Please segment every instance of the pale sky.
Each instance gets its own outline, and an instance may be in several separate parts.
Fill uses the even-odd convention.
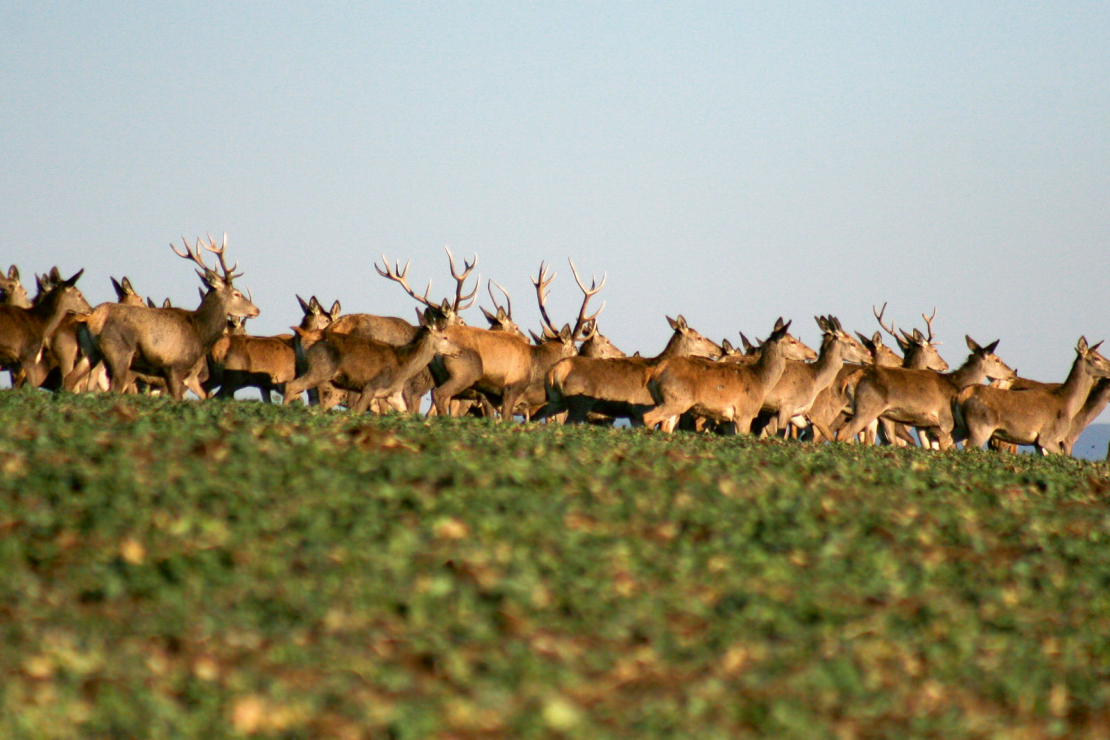
[[[622,350],[655,354],[669,337],[665,316],[680,314],[713,339],[767,334],[777,315],[793,319],[802,339],[817,344],[814,314],[837,314],[847,328],[873,332],[872,305],[889,301],[888,316],[908,329],[935,306],[942,354],[955,366],[965,358],[964,333],[983,343],[1002,338],[998,353],[1026,376],[1053,381],[1066,375],[1080,333],[1095,342],[1110,336],[1110,3],[679,3],[458,3],[163,4],[0,2],[0,189],[1,267],[16,262],[26,278],[57,263],[65,274],[87,268],[80,285],[93,304],[113,297],[108,277],[127,275],[141,293],[195,306],[199,281],[168,243],[223,232],[261,311],[251,333],[279,333],[300,318],[294,292],[356,311],[413,317],[413,301],[373,271],[379,253],[413,262],[409,279],[420,291],[431,277],[436,298],[451,290],[443,247],[480,258],[478,270],[511,290],[518,324],[540,329],[529,276],[545,258],[559,270],[550,301],[553,320],[573,321],[580,296],[565,261],[572,256],[583,273],[609,273],[600,327]],[[475,306],[468,321],[485,325]]]

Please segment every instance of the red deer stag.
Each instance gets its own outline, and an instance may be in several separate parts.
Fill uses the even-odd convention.
[[[228,269],[224,257],[227,239],[225,234],[222,246],[217,246],[210,236],[207,246],[199,239],[194,250],[185,242],[185,253],[171,244],[174,253],[199,265],[197,273],[208,288],[197,310],[166,309],[110,304],[100,306],[86,322],[92,346],[105,361],[110,375],[110,390],[119,393],[125,391],[139,372],[163,377],[174,400],[183,399],[186,378],[194,377],[207,354],[224,333],[228,316],[257,317],[260,310],[233,285],[237,264]],[[200,253],[202,247],[217,256],[222,275],[207,266]],[[198,381],[196,389],[204,397]]]
[[[462,391],[471,388],[500,403],[501,418],[507,421],[512,419],[517,403],[541,374],[540,368],[548,367],[560,358],[574,351],[574,342],[580,338],[584,324],[590,317],[585,315],[589,295],[584,302],[574,329],[567,325],[561,330],[554,328],[543,305],[547,288],[554,276],[547,276],[548,268],[542,263],[539,277],[533,280],[541,306],[541,316],[545,323],[545,341],[538,345],[531,345],[512,333],[469,327],[462,323],[459,312],[472,303],[477,287],[468,296],[464,295],[464,281],[476,263],[465,263],[462,274],[455,269],[453,257],[448,251],[453,276],[457,284],[455,300],[451,302],[445,299],[439,306],[428,300],[428,290],[422,297],[410,288],[406,279],[408,266],[391,268],[384,256],[385,268],[376,267],[381,275],[398,283],[411,297],[440,313],[448,324],[448,335],[461,349],[459,357],[446,357],[432,364],[437,384],[433,396],[437,414],[449,414],[451,400]]]
[[[301,339],[311,338],[314,342],[303,351],[307,368],[305,373],[286,383],[284,403],[288,404],[306,390],[324,383],[361,394],[351,409],[354,413],[364,413],[376,399],[385,399],[396,411],[407,411],[402,392],[407,381],[431,362],[434,355],[456,355],[459,348],[448,338],[445,323],[435,318],[430,309],[425,311],[421,325],[410,342],[397,346],[357,336],[320,330],[307,331],[295,326],[294,330]]]

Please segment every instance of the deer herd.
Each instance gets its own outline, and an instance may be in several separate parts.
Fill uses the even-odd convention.
[[[418,303],[416,325],[397,317],[342,313],[338,300],[327,310],[316,298],[298,299],[303,318],[290,335],[248,336],[243,322],[260,314],[252,299],[234,286],[237,265],[226,266],[226,234],[221,245],[209,237],[174,253],[195,265],[203,285],[199,306],[192,310],[140,299],[127,278],[112,281],[119,300],[91,307],[76,285],[84,270],[64,279],[56,268],[37,278],[37,295],[31,299],[14,265],[0,278],[0,368],[11,373],[12,385],[76,392],[165,392],[180,401],[188,388],[199,397],[231,398],[239,388],[258,387],[266,404],[277,390],[287,405],[307,392],[310,403],[329,408],[342,404],[354,412],[419,412],[423,399],[431,393],[430,415],[471,415],[565,423],[613,424],[618,419],[666,432],[681,429],[906,446],[1013,449],[1031,444],[1043,453],[1070,454],[1077,437],[1110,401],[1110,361],[1080,336],[1069,375],[1060,384],[1021,379],[996,353],[998,340],[984,346],[967,337],[968,358],[953,371],[937,352],[931,316],[924,316],[927,333],[898,331],[875,310],[880,327],[895,340],[902,356],[884,343],[882,332],[850,335],[834,316],[816,317],[823,341],[816,352],[790,333],[791,322],[778,319],[766,340],[754,345],[741,333],[742,348],[709,340],[690,327],[682,316],[667,319],[673,334],[657,357],[627,356],[600,334],[589,305],[606,281],[583,283],[572,261],[569,267],[584,298],[573,324],[552,322],[546,303],[555,274],[543,263],[533,279],[543,332],[526,336],[513,320],[511,296],[492,279],[486,285],[495,310],[481,309],[490,328],[468,327],[461,313],[476,302],[481,278],[466,290],[477,260],[464,261],[461,271],[447,249],[455,295],[437,302],[409,287],[407,265],[374,265],[381,276],[397,284]],[[211,267],[205,262],[205,251],[218,260]]]

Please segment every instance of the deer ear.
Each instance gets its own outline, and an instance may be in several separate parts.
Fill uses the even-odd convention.
[[[334,301],[329,314],[333,320],[337,318],[341,312],[341,305],[339,300]]]
[[[992,355],[995,351],[1000,341],[1001,340],[996,340],[985,348],[985,352]]]
[[[310,304],[306,303],[303,298],[296,294],[296,298],[301,308],[302,312],[306,315],[310,314]]]
[[[156,308],[156,305],[152,298],[151,299],[148,295],[146,302],[147,307],[152,308]]]
[[[492,314],[481,305],[479,308],[487,320],[491,325],[497,323],[500,317],[500,313],[496,316]]]
[[[168,297],[164,299],[162,306],[164,308],[172,308],[172,304],[170,299]]]
[[[968,335],[965,335],[965,340],[968,347],[970,351],[975,352],[981,349],[980,345]]]
[[[724,338],[721,344],[722,349],[726,352],[731,352],[735,349],[727,338]]]
[[[50,269],[49,276],[52,281],[59,282],[62,280],[58,267],[56,265]]]
[[[529,329],[529,333],[532,339],[534,344],[538,345],[543,343],[543,339],[539,336],[537,336],[535,332]]]
[[[121,282],[121,286],[126,293],[130,294],[134,294],[135,292],[128,278],[124,276]]]
[[[1104,340],[1088,348],[1088,352],[1091,353],[1097,352],[1102,345]]]
[[[497,319],[502,322],[509,320],[509,315],[505,312],[504,308],[499,306],[497,309]]]
[[[420,325],[425,328],[433,328],[435,324],[435,318],[430,308],[426,308],[422,316],[418,310],[418,315],[420,315]]]
[[[558,335],[558,338],[565,343],[572,340],[573,336],[572,330],[569,324],[565,324],[560,331]]]
[[[61,282],[66,287],[71,287],[75,285],[84,272],[84,268],[83,268],[68,279]]]
[[[16,265],[12,264],[10,267],[8,273],[8,277],[10,280],[17,281],[19,280],[19,271]]]
[[[1086,354],[1089,350],[1088,343],[1085,336],[1081,336],[1078,341],[1076,349],[1079,354]]]
[[[197,271],[203,282],[213,290],[219,290],[225,287],[226,283],[222,277],[211,270],[206,269],[203,273]]]

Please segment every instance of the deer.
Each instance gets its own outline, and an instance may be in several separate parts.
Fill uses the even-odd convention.
[[[150,308],[145,306],[102,305],[87,318],[83,334],[96,359],[103,357],[110,376],[110,392],[125,392],[136,376],[136,370],[163,377],[174,400],[183,399],[186,378],[194,378],[207,354],[224,333],[228,316],[257,317],[260,310],[234,286],[233,281],[242,274],[235,273],[238,263],[229,268],[225,260],[227,236],[219,247],[209,235],[207,245],[199,237],[193,249],[183,237],[185,251],[181,252],[171,243],[171,248],[177,256],[191,261],[200,267],[196,272],[208,289],[196,310]],[[201,255],[202,248],[217,256],[222,274],[207,266]],[[198,381],[192,389],[203,398],[205,394]]]
[[[411,341],[419,328],[402,318],[367,314],[349,314],[335,319],[328,330],[334,333],[342,333],[372,339],[396,346],[404,345]],[[464,323],[460,312],[473,305],[478,286],[469,295],[463,295],[464,284],[475,265],[464,260],[464,271],[460,274],[456,269],[453,255],[449,247],[444,247],[450,260],[452,274],[456,279],[458,287],[453,305],[445,299],[442,304],[433,304],[427,298],[431,288],[431,282],[422,297],[418,296],[404,283],[407,292],[433,311],[433,315],[450,325]],[[421,400],[436,384],[429,368],[414,375],[404,393],[410,414],[418,412]],[[389,279],[389,270],[384,271],[375,264],[378,273]],[[416,312],[418,324],[423,320],[419,307]],[[408,263],[400,274],[402,279],[407,275]],[[464,348],[462,357],[466,358],[467,352]],[[354,403],[356,399],[352,396],[349,400]],[[310,391],[310,400],[314,393]]]
[[[873,359],[871,364],[883,367],[901,367],[909,369],[929,369],[943,373],[949,369],[948,363],[941,358],[936,348],[940,343],[936,342],[932,326],[937,311],[935,307],[931,316],[922,315],[927,327],[928,335],[924,335],[916,328],[910,333],[896,329],[892,321],[888,327],[883,318],[888,304],[884,303],[881,310],[873,307],[873,313],[881,328],[894,339],[905,357],[900,357],[882,342],[881,335],[878,331],[871,338],[870,343],[864,342],[872,351]],[[866,440],[870,445],[878,442],[877,430],[881,427],[887,443],[893,446],[902,446],[920,443],[924,448],[933,445],[923,431],[915,439],[905,425],[881,418],[866,429]],[[850,397],[854,394],[856,383],[861,375],[857,368],[842,382],[838,381],[836,387],[841,389],[846,405],[850,403]],[[841,425],[834,422],[829,427],[831,431],[837,431]]]
[[[541,416],[557,418],[566,412],[567,423],[584,423],[591,411],[596,410],[608,416],[629,418],[634,425],[641,425],[643,414],[656,404],[646,386],[656,367],[674,358],[687,356],[720,357],[722,348],[689,326],[682,314],[676,318],[666,317],[673,334],[662,352],[653,358],[631,357],[602,359],[578,356],[564,359],[554,365],[545,378],[546,405]]]
[[[844,331],[838,319],[830,317],[814,317],[823,336],[820,352],[815,361],[811,363],[788,360],[780,378],[764,397],[760,416],[770,415],[765,431],[772,436],[780,431],[785,435],[789,432],[788,427],[793,417],[802,416],[807,418],[819,393],[831,385],[846,363],[863,363],[870,359],[871,353],[858,341]]]
[[[217,397],[225,399],[233,398],[236,391],[245,387],[258,387],[263,403],[272,404],[271,392],[276,390],[284,394],[285,384],[296,377],[296,362],[293,335],[253,336],[246,333],[240,321],[240,326],[231,328],[226,335],[217,341],[208,355],[209,379],[203,384],[208,393],[219,386]],[[335,300],[330,311],[325,311],[315,295],[306,303],[300,296],[296,296],[304,315],[298,328],[306,332],[324,330],[340,315],[341,304]]]
[[[413,298],[439,314],[447,324],[448,337],[462,349],[458,357],[446,357],[431,364],[437,380],[433,398],[437,414],[448,415],[452,398],[463,390],[474,388],[486,396],[500,401],[501,420],[510,421],[520,399],[542,374],[541,369],[572,352],[587,320],[596,316],[586,316],[589,295],[585,300],[574,329],[569,324],[558,330],[545,311],[546,290],[554,278],[545,263],[541,263],[539,275],[533,279],[541,305],[541,317],[545,325],[541,344],[533,345],[510,333],[465,326],[459,313],[473,303],[478,287],[466,296],[464,284],[477,261],[465,262],[461,273],[456,269],[453,256],[448,249],[452,275],[456,282],[455,300],[435,304],[427,298],[430,287],[421,297],[407,283],[408,264],[401,270],[399,263],[393,268],[383,254],[384,268],[375,266],[380,275],[397,283]],[[593,284],[594,294],[603,287]]]
[[[40,295],[29,309],[7,304],[0,306],[0,366],[12,369],[13,380],[18,384],[29,383],[36,388],[42,385],[50,368],[44,357],[44,352],[56,330],[69,312],[86,313],[92,309],[76,285],[84,270],[82,269],[68,279],[60,279],[41,290]]]
[[[762,344],[759,361],[749,365],[728,364],[697,357],[676,357],[656,366],[646,384],[655,405],[642,416],[643,425],[650,429],[659,423],[661,431],[672,432],[682,414],[690,412],[715,421],[730,424],[732,433],[748,434],[767,394],[779,380],[789,359],[799,360],[805,356],[800,342],[789,334],[790,322],[784,323],[780,316],[769,338]]]
[[[25,287],[20,283],[20,274],[17,266],[13,264],[9,268],[7,275],[0,274],[0,305],[4,305],[27,309],[32,305]]]
[[[350,410],[354,413],[364,413],[376,399],[384,399],[398,412],[408,410],[403,398],[404,384],[415,374],[426,367],[436,355],[457,355],[460,349],[447,335],[447,324],[427,309],[420,326],[410,343],[397,346],[354,335],[292,327],[300,340],[310,337],[315,340],[304,352],[307,368],[305,373],[286,383],[283,403],[287,405],[307,389],[328,382],[339,388],[361,394]]]
[[[1018,390],[975,386],[964,389],[958,396],[959,413],[968,432],[964,449],[980,449],[992,437],[1014,444],[1035,446],[1042,455],[1070,453],[1069,439],[1075,419],[1086,403],[1097,379],[1110,378],[1110,361],[1098,352],[1102,342],[1090,347],[1085,337],[1080,336],[1076,348],[1076,356],[1065,382],[1055,387],[1048,386]],[[1096,396],[1093,406],[1099,404]]]
[[[856,387],[852,405],[853,419],[836,433],[838,442],[852,439],[872,422],[881,417],[918,427],[937,430],[941,450],[947,450],[954,445],[952,434],[955,424],[953,405],[961,389],[981,383],[986,379],[1012,379],[1016,373],[995,354],[998,339],[983,348],[969,336],[964,337],[971,353],[963,365],[955,371],[943,373],[928,369],[887,368],[872,366],[863,371]]]
[[[591,298],[601,290],[608,275],[603,275],[600,285],[592,276],[590,289],[586,287],[579,275],[573,260],[568,260],[575,280],[584,297],[575,325],[568,334],[566,325],[562,330],[557,330],[547,313],[545,291],[556,275],[552,274],[544,283],[544,269],[541,263],[540,277],[532,282],[536,288],[541,319],[544,325],[542,337],[531,332],[534,344],[530,349],[533,354],[530,380],[520,399],[521,410],[526,421],[542,410],[546,404],[545,380],[547,373],[555,363],[567,357],[578,356],[610,357],[619,354],[618,350],[597,334],[596,319],[605,306],[604,301],[600,308],[591,315],[587,315],[587,308]],[[575,342],[582,342],[584,349],[576,349]]]
[[[46,383],[54,389],[64,389],[74,391],[86,390],[90,381],[98,384],[105,377],[102,365],[97,373],[90,374],[92,370],[87,359],[83,354],[78,334],[79,326],[85,319],[77,314],[69,314],[62,321],[49,342],[49,353],[53,367]],[[143,305],[143,300],[134,290],[129,279],[125,276],[119,281],[110,276],[113,289],[117,296],[117,303],[125,305]],[[57,280],[61,278],[54,271],[44,277],[44,281]]]
[[[817,394],[808,416],[812,428],[814,441],[819,442],[823,440],[834,441],[836,431],[849,419],[848,410],[858,377],[862,370],[861,365],[874,365],[886,367],[900,367],[904,359],[883,343],[882,334],[876,330],[870,338],[859,332],[855,334],[869,356],[860,364],[844,363],[831,384]]]

